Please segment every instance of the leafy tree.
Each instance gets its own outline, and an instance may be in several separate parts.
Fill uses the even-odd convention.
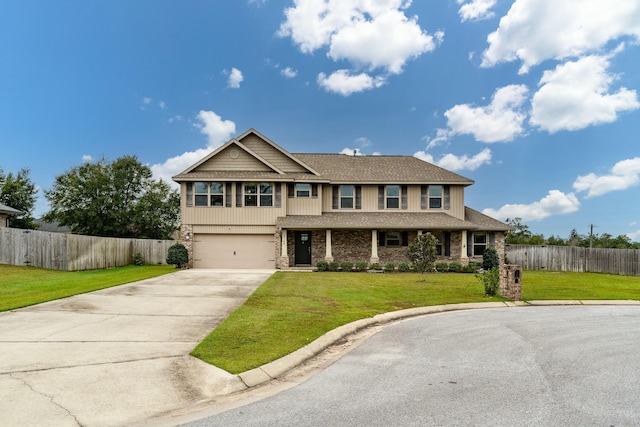
[[[432,270],[437,257],[437,247],[438,239],[431,233],[427,232],[417,237],[408,248],[407,255],[415,271],[422,273],[423,282],[425,279],[425,273]]]
[[[149,167],[140,163],[135,156],[124,156],[110,163],[103,159],[97,162],[86,163],[56,177],[53,189],[44,192],[51,206],[51,210],[44,216],[47,221],[57,220],[62,226],[69,226],[74,233],[111,237],[140,237],[166,239],[177,228],[179,220],[179,195],[162,181],[154,181]]]
[[[31,180],[29,176],[29,169],[23,168],[15,175],[9,172],[6,176],[0,169],[0,203],[21,211],[21,214],[11,215],[8,220],[8,225],[13,228],[32,229],[36,229],[37,225],[34,222],[33,211],[35,206],[37,190],[35,185]]]

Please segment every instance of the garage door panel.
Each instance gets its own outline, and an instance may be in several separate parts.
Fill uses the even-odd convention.
[[[273,269],[275,265],[274,235],[228,235],[196,234],[194,238],[194,268],[228,268],[239,269],[246,268]]]

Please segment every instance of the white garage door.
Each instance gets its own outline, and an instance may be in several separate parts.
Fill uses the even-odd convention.
[[[275,269],[275,248],[273,235],[229,235],[195,234],[194,239],[194,268],[218,268],[241,269]]]

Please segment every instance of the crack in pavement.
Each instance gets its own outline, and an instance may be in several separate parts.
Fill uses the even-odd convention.
[[[77,418],[71,411],[55,401],[53,396],[44,393],[37,390],[29,383],[23,378],[18,377],[13,375],[16,373],[11,373],[7,375],[13,379],[19,381],[32,391],[32,392],[40,395],[48,399],[51,403],[65,412],[72,418],[78,426],[83,427],[83,426]]]

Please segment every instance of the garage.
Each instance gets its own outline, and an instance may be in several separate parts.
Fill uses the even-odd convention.
[[[193,246],[194,268],[257,269],[275,269],[275,257],[274,234],[266,234],[228,235],[220,234],[196,234],[194,237]]]

